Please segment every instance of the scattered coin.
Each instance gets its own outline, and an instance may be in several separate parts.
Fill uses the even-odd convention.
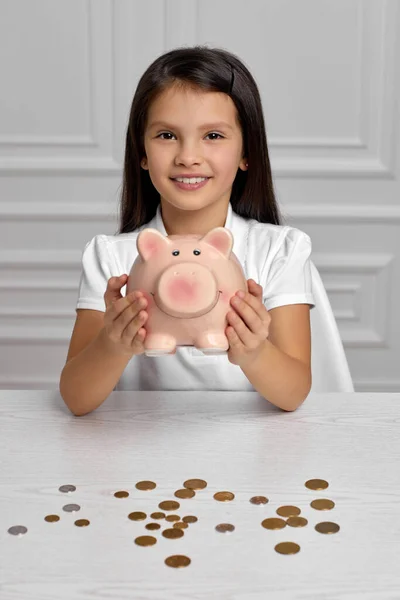
[[[191,498],[195,496],[195,491],[191,489],[183,488],[185,489],[180,489],[176,491],[175,491],[174,495],[179,498],[184,499],[186,499]]]
[[[129,493],[126,491],[118,491],[114,493],[114,496],[118,498],[125,498],[129,496]]]
[[[313,500],[310,504],[310,506],[318,510],[328,510],[332,509],[335,505],[336,504],[332,501],[328,499],[315,499],[317,500]]]
[[[296,516],[290,516],[286,521],[287,525],[294,527],[302,527],[307,525],[308,521],[308,520],[302,517]]]
[[[191,479],[184,482],[183,485],[186,488],[194,490],[199,490],[203,489],[207,486],[207,482],[203,480],[199,479]]]
[[[312,490],[321,490],[326,489],[329,485],[327,481],[320,479],[310,479],[312,480],[308,480],[305,484],[306,487]]]
[[[263,496],[255,496],[251,498],[250,497],[250,502],[256,505],[262,505],[268,503],[269,499]]]
[[[151,481],[139,481],[141,482],[137,482],[135,486],[136,488],[143,491],[147,491],[155,489],[156,485],[157,484]]]
[[[316,525],[315,528],[318,532],[326,534],[330,534],[338,532],[340,528],[336,523],[330,522],[321,522]]]
[[[68,485],[63,485],[59,487],[59,491],[64,493],[68,493],[72,492],[76,490],[76,488],[74,485],[66,484]]]
[[[283,506],[279,507],[276,511],[280,516],[286,517],[297,516],[299,515],[301,511],[298,507],[289,505],[285,506]]]
[[[13,526],[8,529],[8,533],[12,534],[13,535],[21,535],[25,534],[28,530],[25,526],[17,525],[19,526]]]
[[[214,499],[218,501],[230,501],[234,499],[234,494],[228,491],[221,491],[223,492],[218,492],[213,495]]]
[[[154,512],[149,516],[153,519],[161,519],[165,518],[165,513],[161,512]]]
[[[60,520],[60,517],[58,515],[52,514],[51,515],[47,515],[44,519],[45,521],[50,522],[56,522]]]
[[[281,543],[280,543],[275,546],[275,550],[279,553],[288,555],[289,554],[295,554],[299,552],[301,547],[297,544],[292,542],[283,542]]]
[[[90,521],[86,519],[79,519],[75,521],[75,525],[79,527],[84,527],[89,525],[90,523]]]
[[[186,523],[193,523],[198,521],[198,518],[194,516],[186,516],[182,518],[182,521]]]
[[[164,518],[169,522],[180,521],[180,517],[178,515],[172,514],[173,515],[168,515]]]
[[[166,558],[165,561],[166,565],[176,568],[184,567],[188,566],[191,562],[190,558],[186,556],[182,555],[174,555]]]
[[[276,518],[266,518],[268,519],[263,520],[261,524],[264,528],[271,530],[281,529],[285,527],[286,526],[286,522],[282,519]]]
[[[152,546],[152,545],[156,544],[157,540],[155,537],[151,536],[139,536],[134,540],[137,545],[144,546]]]
[[[128,517],[129,519],[134,521],[138,521],[146,519],[147,516],[146,513],[138,511],[133,512],[129,513]]]
[[[181,529],[185,529],[188,528],[189,525],[186,523],[180,521],[173,524],[173,528]]]
[[[79,505],[75,504],[67,504],[63,506],[63,510],[66,512],[74,512],[79,511],[81,507]]]
[[[151,530],[156,530],[160,529],[161,525],[157,523],[153,523],[151,522],[145,525],[145,527],[146,529]]]
[[[184,536],[184,532],[182,529],[172,528],[168,528],[170,529],[165,529],[162,533],[163,536],[169,539],[176,539]]]
[[[220,523],[222,524],[218,524],[215,528],[218,532],[225,533],[229,533],[234,531],[235,529],[234,525],[227,523]]]
[[[160,509],[169,511],[178,509],[180,506],[181,505],[177,502],[172,500],[170,501],[167,500],[162,502],[158,505]]]

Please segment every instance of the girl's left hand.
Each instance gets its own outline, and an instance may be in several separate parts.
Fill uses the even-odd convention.
[[[263,304],[262,299],[263,288],[252,279],[247,280],[249,292],[238,292],[231,298],[230,303],[234,311],[228,311],[227,315],[228,325],[226,329],[226,333],[230,346],[227,354],[229,361],[233,364],[243,367],[253,361],[260,352],[264,342],[268,337],[271,318],[268,311]],[[239,298],[242,293],[244,298]],[[236,305],[236,299],[240,300]]]

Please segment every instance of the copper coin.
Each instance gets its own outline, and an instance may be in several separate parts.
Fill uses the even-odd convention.
[[[199,490],[203,489],[207,487],[207,482],[203,480],[199,479],[191,479],[184,482],[183,485],[186,488],[194,490]]]
[[[74,485],[66,484],[68,485],[63,485],[59,487],[59,491],[64,493],[68,493],[72,492],[76,490],[76,488]]]
[[[8,529],[8,533],[12,534],[13,535],[21,535],[25,534],[28,530],[25,526],[17,525],[18,526],[13,526]]]
[[[126,491],[118,491],[114,493],[114,496],[118,498],[125,498],[129,496],[129,493]]]
[[[180,517],[177,515],[173,514],[171,515],[167,515],[165,518],[166,521],[171,522],[180,521]]]
[[[60,520],[60,517],[58,515],[52,514],[51,515],[47,515],[44,519],[45,521],[50,522],[56,522]]]
[[[262,505],[268,503],[268,498],[263,496],[255,496],[251,498],[250,497],[250,502],[256,505]]]
[[[186,523],[193,523],[198,521],[198,518],[194,516],[186,516],[182,518],[182,521]]]
[[[68,504],[63,506],[63,510],[67,512],[76,512],[80,510],[80,506],[76,504]]]
[[[234,499],[234,494],[228,491],[221,491],[223,492],[218,492],[213,495],[215,496],[213,496],[215,500],[224,502],[226,501],[230,501]]]
[[[169,511],[178,509],[180,506],[179,502],[167,500],[160,503],[159,503],[158,507],[163,510]]]
[[[140,521],[146,519],[147,516],[146,513],[138,511],[133,512],[129,513],[128,518],[131,520],[136,521]]]
[[[318,510],[328,510],[332,509],[335,505],[336,504],[332,501],[328,499],[315,499],[317,500],[313,500],[310,504],[310,506]]]
[[[185,532],[181,529],[173,528],[168,528],[170,529],[165,529],[162,533],[163,536],[169,539],[175,539],[183,537],[184,533]]]
[[[299,552],[301,547],[297,544],[292,542],[283,542],[281,543],[280,543],[275,546],[275,550],[279,553],[284,554],[295,554]]]
[[[326,489],[329,485],[327,481],[320,479],[310,479],[312,480],[308,480],[305,484],[306,487],[312,490],[321,490]]]
[[[174,556],[167,557],[165,560],[165,564],[171,567],[178,568],[184,567],[188,566],[191,562],[190,558],[186,556],[182,555],[172,555]]]
[[[321,522],[316,525],[315,528],[318,532],[326,534],[330,534],[338,532],[340,528],[336,523],[330,522]]]
[[[144,535],[146,536],[140,536],[138,537],[134,540],[137,545],[144,546],[151,546],[155,544],[156,544],[157,540],[154,536],[148,536]]]
[[[146,529],[151,530],[157,530],[161,527],[159,523],[151,522],[145,525],[145,527]]]
[[[289,505],[285,506],[280,506],[275,512],[281,516],[286,517],[297,516],[299,515],[301,511],[298,507]]]
[[[176,491],[175,491],[174,495],[179,498],[183,499],[187,499],[191,498],[195,496],[195,491],[191,489],[183,488],[185,489],[180,489]]]
[[[291,516],[293,517],[289,517],[286,521],[287,525],[294,527],[302,527],[307,525],[308,521],[308,520],[302,517],[296,516]]]
[[[136,483],[135,487],[140,490],[145,491],[151,490],[155,489],[156,485],[157,484],[151,481],[140,481]]]
[[[218,524],[215,528],[218,532],[225,533],[229,533],[234,531],[235,529],[234,525],[227,523],[220,523],[222,524]]]
[[[180,521],[173,524],[173,528],[181,529],[185,529],[188,528],[189,525],[187,523],[183,522]]]
[[[79,519],[75,521],[75,525],[79,527],[84,527],[89,525],[90,523],[90,521],[86,519]]]
[[[286,522],[282,519],[276,518],[268,518],[264,520],[263,520],[261,524],[264,528],[272,530],[281,529],[285,527],[286,526]]]
[[[149,516],[153,519],[161,519],[165,518],[165,513],[161,512],[154,512]]]

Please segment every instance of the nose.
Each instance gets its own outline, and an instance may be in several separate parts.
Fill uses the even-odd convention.
[[[199,145],[195,142],[191,141],[180,145],[179,150],[176,156],[176,160],[175,160],[177,167],[181,164],[188,165],[197,164],[201,164],[202,160],[199,150]]]

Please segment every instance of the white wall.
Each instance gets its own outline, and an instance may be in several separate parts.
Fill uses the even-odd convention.
[[[312,236],[313,259],[324,281],[342,337],[357,391],[400,391],[400,115],[399,104],[400,46],[400,1],[396,0],[151,0],[0,0],[0,389],[57,388],[75,318],[81,252],[86,242],[98,233],[113,234],[116,230],[126,123],[133,94],[140,75],[157,56],[171,48],[199,43],[222,47],[239,55],[253,72],[262,94],[275,187],[287,224],[300,228]]]

